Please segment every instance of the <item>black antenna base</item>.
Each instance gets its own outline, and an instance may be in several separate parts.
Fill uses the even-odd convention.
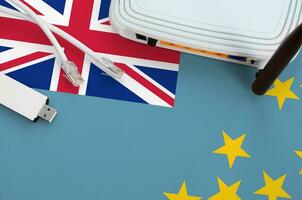
[[[256,75],[256,79],[253,84],[252,87],[253,92],[258,95],[264,95],[273,84],[275,81],[290,62],[299,51],[302,44],[302,24],[300,24],[297,28],[288,35],[280,45],[263,70],[258,72]]]

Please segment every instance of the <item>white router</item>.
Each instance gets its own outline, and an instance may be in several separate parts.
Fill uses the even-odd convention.
[[[302,43],[302,0],[253,0],[251,1],[241,0],[134,0],[112,0],[110,11],[110,21],[115,30],[123,37],[153,46],[161,47],[209,57],[238,63],[256,67],[260,70],[253,85],[253,90],[256,94],[261,95],[265,93],[270,87],[283,70],[299,51]]]

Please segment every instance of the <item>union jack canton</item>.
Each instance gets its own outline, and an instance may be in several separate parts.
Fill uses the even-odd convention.
[[[118,82],[107,75],[90,62],[90,58],[64,39],[57,37],[60,43],[64,49],[68,58],[76,63],[85,81],[85,83],[79,88],[74,88],[63,75],[64,75],[60,67],[60,62],[53,47],[38,26],[26,21],[6,16],[0,14],[0,73],[4,73],[28,86],[35,88],[68,93],[137,102],[169,107],[174,107],[176,87],[180,56],[180,53],[168,50],[152,47],[125,39],[121,37],[114,31],[110,25],[108,16],[109,12],[110,0],[21,0],[45,21],[57,26],[75,37],[97,52],[102,56],[109,58],[126,72],[124,79]],[[3,0],[0,0],[0,5],[13,8]]]

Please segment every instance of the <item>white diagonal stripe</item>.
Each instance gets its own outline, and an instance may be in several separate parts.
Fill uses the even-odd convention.
[[[0,54],[0,64],[2,64],[9,61],[17,59],[21,57],[26,56],[30,54],[34,53],[37,51],[30,49],[32,50],[27,50],[24,48],[12,48],[14,49],[10,49],[1,53]]]
[[[116,79],[116,80],[138,96],[149,104],[154,105],[167,107],[171,107],[171,106],[159,97],[150,91],[146,88],[131,77],[129,75],[125,74],[122,79]]]
[[[0,39],[0,46],[10,47],[12,48],[16,48],[25,49],[27,51],[31,49],[34,49],[36,51],[47,52],[51,53],[55,53],[56,52],[53,46],[49,45],[45,45],[33,43],[17,41],[14,40]]]
[[[174,99],[175,99],[175,95],[168,90],[157,82],[150,77],[148,75],[144,73],[134,66],[130,65],[126,65],[133,70],[141,76],[147,80],[161,90],[165,93],[167,94]]]
[[[5,74],[9,73],[25,68],[36,64],[47,60],[51,59],[55,57],[55,55],[49,55],[44,57],[28,62],[27,62],[23,64],[10,68],[6,70],[1,71],[1,73]]]

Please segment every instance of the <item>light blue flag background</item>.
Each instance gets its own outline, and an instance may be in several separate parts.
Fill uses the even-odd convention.
[[[242,179],[242,181],[237,194],[243,199],[268,199],[268,197],[254,194],[264,183],[262,172],[266,171],[274,180],[287,173],[283,188],[295,199],[302,199],[302,175],[298,174],[302,166],[302,160],[293,151],[302,149],[302,101],[287,99],[281,111],[279,110],[276,98],[268,96],[258,97],[251,92],[250,86],[254,79],[255,69],[238,65],[190,55],[183,54],[178,83],[176,105],[175,109],[169,109],[133,103],[54,93],[41,91],[49,96],[52,104],[60,111],[57,119],[50,125],[43,122],[32,124],[1,106],[0,114],[0,200],[40,200],[67,199],[80,200],[84,199],[95,200],[105,199],[110,200],[124,199],[139,200],[155,200],[166,199],[163,192],[178,193],[181,184],[185,179],[189,194],[207,199],[218,192],[217,177],[221,178],[229,186]],[[252,158],[237,158],[232,169],[230,169],[226,157],[212,152],[223,145],[222,131],[225,131],[234,139],[246,132],[246,136],[242,147]],[[283,82],[295,76],[291,90],[302,99],[302,55],[300,55],[279,78]]]

